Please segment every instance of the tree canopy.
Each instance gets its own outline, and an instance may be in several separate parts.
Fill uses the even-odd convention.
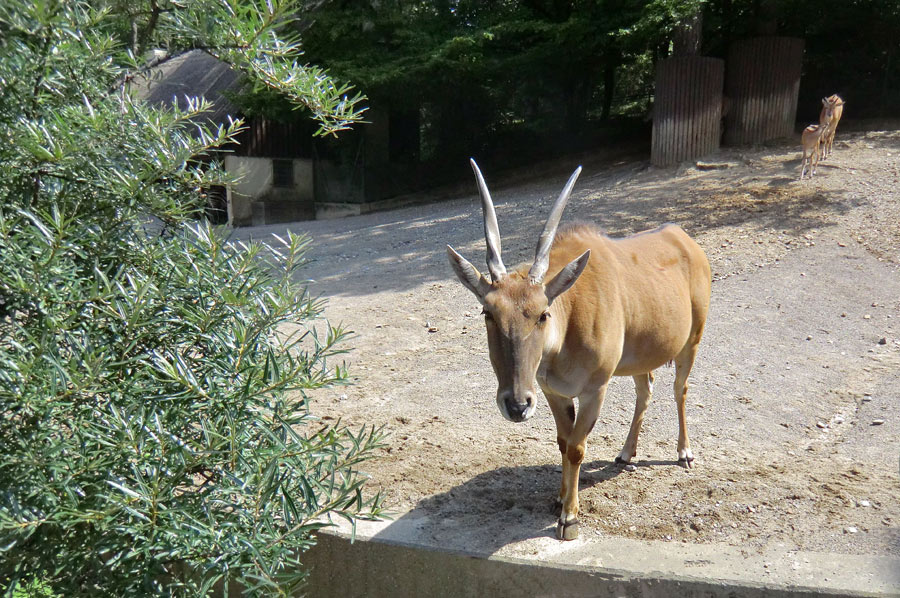
[[[613,121],[632,118],[637,124],[649,111],[653,95],[654,65],[670,53],[675,29],[698,13],[702,15],[702,54],[726,58],[730,42],[749,37],[774,34],[805,38],[807,51],[801,90],[801,117],[804,103],[815,104],[817,97],[837,92],[853,98],[855,117],[896,116],[900,89],[900,70],[895,32],[900,29],[900,5],[892,0],[534,0],[491,2],[480,0],[382,0],[358,3],[336,0],[310,5],[299,24],[309,59],[362,88],[373,100],[399,110],[419,110],[423,135],[423,159],[457,160],[463,155],[510,145],[521,148],[525,139],[556,150],[556,143],[578,143],[578,138]]]

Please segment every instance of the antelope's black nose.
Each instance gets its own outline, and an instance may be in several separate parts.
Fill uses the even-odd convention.
[[[520,422],[525,420],[532,414],[535,403],[535,394],[529,391],[524,393],[521,397],[517,397],[511,394],[505,396],[503,402],[509,419],[515,422]]]
[[[521,421],[525,419],[525,414],[529,406],[527,403],[516,403],[509,401],[506,404],[507,410],[511,418],[516,421]]]

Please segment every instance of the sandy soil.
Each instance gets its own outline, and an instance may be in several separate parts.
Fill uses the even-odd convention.
[[[580,481],[581,536],[610,535],[677,542],[724,543],[751,551],[776,548],[868,554],[900,554],[900,131],[839,131],[833,156],[821,164],[814,180],[799,181],[800,142],[722,151],[698,165],[656,170],[642,157],[581,156],[584,170],[563,219],[596,221],[615,237],[674,221],[684,227],[706,250],[713,268],[712,308],[688,396],[688,425],[696,461],[692,471],[676,465],[677,422],[672,394],[673,369],[658,369],[655,395],[644,423],[635,472],[624,472],[612,464],[627,434],[635,397],[630,379],[615,379],[591,437]],[[487,356],[484,327],[476,299],[454,278],[443,249],[448,242],[477,265],[484,261],[481,215],[473,181],[471,189],[449,201],[346,219],[289,225],[315,237],[308,270],[314,292],[329,298],[325,316],[355,331],[348,360],[354,385],[317,392],[311,409],[326,421],[383,425],[390,434],[388,445],[366,468],[394,509],[428,515],[435,536],[456,544],[476,540],[482,549],[495,550],[521,539],[553,534],[555,515],[551,507],[561,472],[552,418],[545,404],[524,424],[506,422],[494,403],[496,384]],[[548,209],[577,161],[573,158],[530,172],[485,173],[496,203],[506,264],[529,260]],[[237,237],[265,238],[286,225],[237,230]]]

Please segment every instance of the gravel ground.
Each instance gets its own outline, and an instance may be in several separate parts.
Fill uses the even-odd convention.
[[[692,376],[688,404],[688,426],[696,459],[692,471],[676,466],[677,419],[671,393],[674,369],[658,369],[655,397],[645,419],[634,472],[623,472],[611,464],[626,437],[635,399],[630,379],[615,379],[589,442],[580,483],[582,536],[610,535],[677,542],[724,543],[752,551],[774,548],[866,554],[900,554],[900,389],[900,130],[838,131],[834,155],[820,164],[816,178],[799,182],[800,141],[720,152],[697,165],[655,170],[641,157],[610,160],[607,153],[580,157],[585,167],[563,219],[595,221],[616,237],[672,222],[680,224],[706,251],[713,269],[712,305],[706,333]],[[473,184],[456,199],[358,217],[236,230],[235,237],[262,239],[288,228],[314,237],[307,271],[314,292],[330,299],[324,315],[354,330],[348,362],[355,384],[315,393],[312,410],[326,421],[385,426],[390,443],[366,468],[393,508],[420,516],[448,546],[497,550],[520,539],[553,535],[555,515],[551,508],[561,471],[550,409],[541,404],[535,417],[519,425],[504,420],[493,402],[496,388],[476,299],[454,278],[443,249],[448,242],[477,265],[485,259],[480,207]],[[535,240],[552,202],[577,162],[572,158],[531,171],[485,173],[496,203],[506,264],[532,259]]]

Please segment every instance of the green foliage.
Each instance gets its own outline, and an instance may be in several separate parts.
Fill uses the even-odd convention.
[[[422,159],[442,161],[445,170],[472,154],[500,154],[506,163],[539,146],[551,154],[567,149],[593,130],[602,134],[616,127],[607,122],[614,117],[643,117],[650,111],[656,63],[668,56],[676,29],[700,11],[703,15],[702,50],[705,55],[726,58],[731,42],[763,34],[803,37],[807,42],[800,101],[816,110],[816,96],[840,92],[853,98],[855,116],[896,114],[900,101],[900,56],[893,37],[900,26],[900,3],[895,0],[508,0],[381,0],[361,2],[318,2],[296,23],[304,32],[305,47],[313,59],[359,84],[376,103],[398,111],[403,119],[417,110],[420,120]],[[596,137],[585,140],[590,147],[599,144]]]
[[[12,598],[58,598],[59,596],[50,589],[46,583],[36,578],[32,578],[29,582],[19,582],[12,591]]]
[[[292,27],[305,4],[299,0],[193,0],[188,3],[177,0],[94,0],[89,4],[99,8],[108,16],[98,27],[116,39],[121,39],[122,61],[135,69],[139,66],[133,58],[152,48],[161,48],[176,53],[187,48],[201,48],[246,74],[252,83],[260,88],[276,91],[277,95],[308,111],[320,124],[319,134],[335,134],[362,120],[364,109],[360,104],[365,98],[346,84],[339,84],[322,68],[302,62],[303,55],[299,35],[292,33]]]
[[[900,29],[900,3],[893,0],[856,0],[848,2],[831,1],[824,5],[810,0],[784,0],[782,9],[779,13],[779,26],[786,30],[803,31],[806,44],[804,69],[800,98],[801,119],[805,122],[813,122],[818,116],[821,97],[839,92],[848,103],[843,115],[845,119],[900,116],[900,45],[897,41],[897,33]],[[810,111],[802,116],[804,110]]]
[[[127,84],[138,67],[135,50],[163,41],[171,51],[201,45],[312,110],[325,132],[347,127],[360,113],[351,99],[342,107],[331,104],[340,88],[319,70],[283,61],[297,52],[296,40],[285,42],[277,33],[297,7],[285,2],[128,3],[134,13],[113,2],[42,1],[0,4],[0,447],[0,588],[15,596],[203,596],[218,583],[266,595],[287,595],[303,581],[302,554],[329,517],[378,517],[381,498],[364,496],[358,468],[382,442],[381,431],[320,425],[308,411],[305,391],[347,380],[339,360],[346,331],[318,319],[322,307],[297,281],[308,239],[290,235],[277,247],[231,242],[196,216],[202,215],[201,189],[227,181],[213,154],[242,129],[239,121],[220,127],[201,124],[207,103],[195,99],[184,110],[151,108],[132,99]]]
[[[389,2],[325,3],[304,21],[304,40],[310,56],[360,85],[376,101],[397,110],[421,110],[424,156],[452,163],[474,153],[494,150],[503,145],[557,147],[584,130],[586,124],[608,120],[613,96],[619,94],[622,104],[645,103],[635,111],[646,112],[647,88],[652,81],[653,69],[643,68],[649,51],[666,41],[676,23],[702,6],[702,0],[575,0],[562,2],[545,0],[490,2],[478,0],[441,1],[397,0]],[[626,71],[628,88],[616,89],[615,69]]]

